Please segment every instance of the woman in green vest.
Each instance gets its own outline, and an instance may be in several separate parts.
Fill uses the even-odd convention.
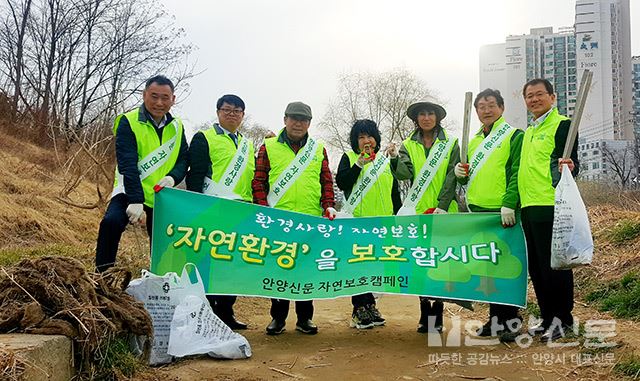
[[[455,164],[459,162],[460,156],[457,138],[448,135],[441,125],[441,121],[446,117],[446,110],[441,106],[431,102],[418,102],[409,106],[406,114],[414,123],[415,129],[403,143],[397,155],[394,148],[389,149],[388,153],[393,157],[391,161],[391,169],[398,180],[411,180],[412,186],[398,215],[411,215],[427,213],[441,214],[458,211],[458,205],[455,199],[456,181],[454,170]],[[441,332],[443,328],[443,304],[441,300],[431,300],[425,297],[420,297],[420,309],[421,313],[417,331],[424,334],[429,331],[429,320],[433,319],[435,331]]]
[[[397,181],[393,176],[390,169],[389,160],[386,156],[380,155],[376,156],[380,148],[381,138],[380,132],[375,122],[368,119],[362,119],[355,122],[350,132],[350,142],[352,150],[343,154],[337,171],[336,182],[339,188],[344,192],[345,200],[342,211],[356,217],[393,215],[401,206],[401,201]],[[376,307],[375,299],[372,293],[366,293],[352,296],[353,309],[351,326],[360,329],[372,328],[374,326],[384,325],[385,321]]]

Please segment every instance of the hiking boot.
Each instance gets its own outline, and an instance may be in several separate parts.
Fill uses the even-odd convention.
[[[286,322],[284,321],[279,321],[275,319],[273,319],[266,329],[266,333],[269,335],[278,335],[282,333],[285,329]]]
[[[368,311],[371,318],[372,323],[376,326],[380,326],[384,325],[386,321],[382,316],[378,309],[376,308],[375,304],[371,304],[365,307]]]
[[[318,331],[318,327],[313,323],[311,319],[307,319],[303,321],[298,321],[296,324],[296,330],[297,330],[303,333],[312,335],[317,333]]]
[[[364,307],[360,305],[352,314],[351,327],[354,327],[358,329],[371,329],[374,325],[373,321],[372,321],[370,312]]]

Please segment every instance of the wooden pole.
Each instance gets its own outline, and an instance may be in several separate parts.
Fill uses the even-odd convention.
[[[569,159],[571,155],[571,152],[574,145],[582,115],[591,84],[593,73],[586,68],[583,73],[577,97],[573,117],[571,118],[571,122],[563,154],[563,159]]]
[[[461,145],[460,150],[461,163],[466,164],[468,160],[467,153],[469,138],[470,122],[470,118],[472,102],[472,92],[466,92],[465,95],[464,118],[463,121],[463,132]]]

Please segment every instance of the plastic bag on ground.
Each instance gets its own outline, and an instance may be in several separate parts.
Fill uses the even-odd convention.
[[[551,251],[551,268],[556,270],[567,269],[590,264],[593,256],[593,241],[586,208],[574,179],[566,164],[564,164],[560,181],[556,188]]]
[[[167,351],[170,335],[171,324],[176,306],[189,295],[204,296],[204,286],[195,266],[191,264],[185,264],[181,277],[172,272],[159,276],[143,269],[141,278],[135,279],[131,281],[126,291],[136,299],[142,302],[152,318],[154,334],[149,360],[149,365],[158,365],[172,362],[172,356]],[[142,337],[135,337],[130,343],[134,349],[144,347],[144,341],[149,339]],[[188,272],[189,267],[195,268],[197,282],[191,282]]]
[[[227,326],[214,314],[208,302],[205,298],[193,295],[189,295],[176,307],[171,324],[171,331],[168,349],[168,354],[179,357],[206,353],[213,358],[236,359],[250,358],[251,354],[251,346],[245,337],[233,331]]]

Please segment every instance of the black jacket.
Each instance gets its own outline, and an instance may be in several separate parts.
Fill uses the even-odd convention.
[[[137,143],[136,138],[126,117],[121,117],[117,129],[115,139],[116,158],[118,169],[124,180],[124,187],[129,203],[144,203],[144,195],[137,165],[138,161]],[[176,163],[168,175],[174,179],[176,184],[180,183],[184,178],[186,173],[188,162],[188,145],[184,133],[182,133],[180,149]],[[143,105],[140,105],[139,121],[143,123],[150,121],[154,127],[160,139],[162,138],[162,128],[157,128],[156,124],[148,113]],[[165,125],[169,124],[174,118],[167,112],[167,119]]]

